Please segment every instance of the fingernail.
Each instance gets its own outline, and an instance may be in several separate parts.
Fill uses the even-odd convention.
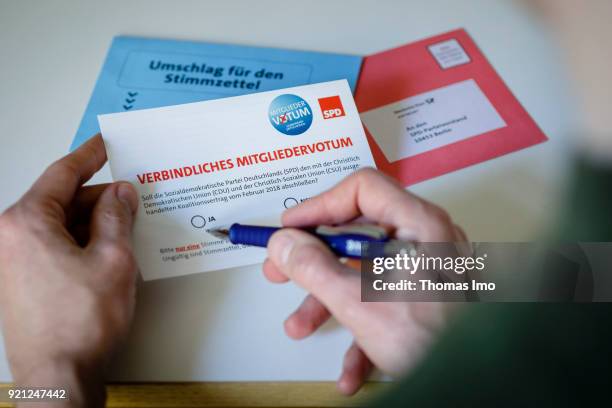
[[[116,193],[118,200],[122,202],[126,206],[130,212],[135,213],[137,209],[138,205],[138,198],[136,192],[134,188],[131,184],[127,183],[120,183],[116,189]]]
[[[288,262],[290,254],[295,244],[294,240],[288,233],[281,232],[273,237],[273,254],[276,259],[282,264],[286,264]]]
[[[418,240],[418,235],[417,233],[414,229],[410,228],[398,228],[395,232],[395,237],[399,239],[405,241],[413,241]]]

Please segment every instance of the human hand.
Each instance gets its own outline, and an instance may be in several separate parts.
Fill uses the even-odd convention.
[[[66,388],[69,400],[68,406],[102,406],[104,401],[103,371],[108,358],[127,333],[133,314],[137,268],[131,249],[131,233],[133,217],[138,205],[136,190],[128,183],[81,187],[106,162],[106,155],[101,136],[96,136],[77,150],[51,165],[20,200],[0,216],[0,309],[6,349],[15,383],[19,386]]]
[[[268,257],[263,266],[264,274],[270,281],[280,283],[291,280],[310,293],[298,308],[285,322],[285,332],[294,339],[305,338],[318,329],[332,315],[354,335],[354,342],[345,355],[342,373],[338,383],[339,391],[349,395],[355,393],[362,385],[374,364],[384,373],[394,376],[401,375],[416,363],[427,350],[438,330],[444,325],[448,308],[444,303],[361,302],[360,274],[340,262],[316,237],[296,229],[285,229],[273,234],[268,245]],[[462,230],[454,224],[444,210],[407,192],[386,176],[372,169],[363,169],[348,177],[330,190],[285,211],[281,220],[285,227],[343,224],[362,217],[379,224],[393,227],[397,238],[401,240],[427,242],[464,242],[466,238]]]

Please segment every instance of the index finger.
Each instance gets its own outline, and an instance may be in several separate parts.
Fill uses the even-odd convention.
[[[354,173],[329,190],[285,211],[282,217],[283,225],[292,227],[309,226],[321,224],[338,224],[348,222],[362,215],[378,223],[412,231],[419,236],[419,231],[433,218],[443,216],[443,211],[436,206],[423,200],[408,192],[387,176],[371,168],[366,168]]]
[[[65,211],[71,202],[78,188],[87,181],[103,166],[106,161],[106,154],[104,144],[100,134],[98,134],[90,139],[76,150],[50,165],[45,171],[37,180],[26,194],[27,197],[36,199],[51,200],[57,203]]]

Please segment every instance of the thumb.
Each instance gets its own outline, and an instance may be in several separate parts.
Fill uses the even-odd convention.
[[[134,216],[138,206],[138,196],[133,186],[126,182],[120,182],[109,185],[99,198],[93,210],[89,246],[94,247],[104,247],[108,245],[119,247],[123,249],[131,249],[131,234]]]
[[[273,234],[268,243],[269,258],[281,272],[315,297],[328,308],[328,310],[338,318],[353,304],[360,301],[360,284],[359,275],[338,261],[337,257],[316,237],[300,230],[285,228]]]

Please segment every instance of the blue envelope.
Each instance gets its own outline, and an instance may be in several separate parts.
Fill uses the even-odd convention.
[[[353,93],[363,57],[358,56],[268,48],[169,40],[161,40],[122,36],[114,38],[78,130],[70,148],[74,149],[99,131],[96,115],[201,101],[340,79],[347,79]]]

